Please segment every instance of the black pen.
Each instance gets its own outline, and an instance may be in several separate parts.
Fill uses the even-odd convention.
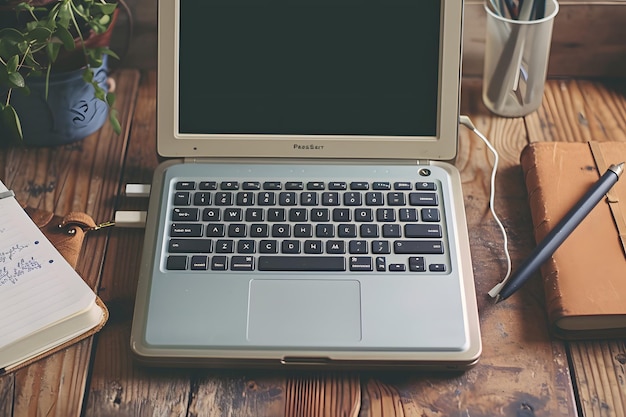
[[[611,165],[608,169],[601,177],[537,246],[516,272],[504,285],[497,296],[496,302],[499,302],[507,298],[520,288],[525,281],[549,258],[589,213],[600,201],[603,197],[618,180],[624,169],[624,162],[617,165]]]

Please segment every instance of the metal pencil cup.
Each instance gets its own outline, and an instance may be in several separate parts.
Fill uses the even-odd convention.
[[[483,81],[483,102],[489,110],[498,115],[508,117],[521,117],[534,111],[541,105],[546,77],[554,19],[558,12],[559,6],[556,0],[545,0],[545,13],[542,18],[533,20],[509,18],[495,12],[491,0],[487,0],[485,7],[487,13],[486,30],[486,42]]]

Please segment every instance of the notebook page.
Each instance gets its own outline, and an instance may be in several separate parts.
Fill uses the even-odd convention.
[[[48,326],[64,318],[87,309],[95,300],[95,294],[32,221],[13,196],[0,198],[0,349],[10,343],[26,336],[41,328]],[[7,190],[6,186],[0,181],[0,195]]]

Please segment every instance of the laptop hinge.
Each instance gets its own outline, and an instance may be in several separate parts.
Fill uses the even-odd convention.
[[[420,165],[430,165],[430,160],[417,160],[417,164]]]

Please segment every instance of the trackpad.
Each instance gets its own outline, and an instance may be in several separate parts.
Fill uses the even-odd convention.
[[[250,284],[247,337],[250,342],[268,345],[295,346],[324,346],[357,342],[361,340],[361,311],[360,282],[351,280],[252,280]]]

